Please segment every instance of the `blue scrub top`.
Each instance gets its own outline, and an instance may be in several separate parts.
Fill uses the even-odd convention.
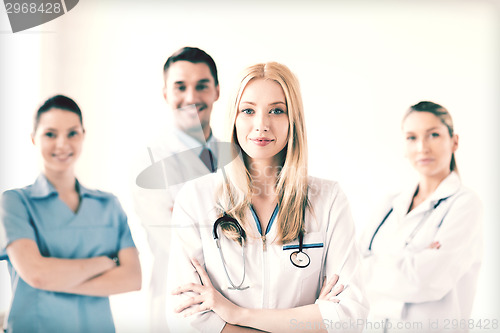
[[[22,189],[9,190],[2,194],[0,206],[0,256],[6,256],[6,246],[18,239],[25,238],[33,240],[37,243],[42,256],[71,259],[88,258],[99,256],[115,257],[122,248],[135,247],[127,222],[127,218],[117,198],[112,194],[85,188],[76,181],[81,200],[78,212],[74,213],[59,197],[57,192],[42,173],[37,179],[35,183]],[[8,260],[8,266],[11,279],[13,295],[7,321],[7,332],[114,332],[114,326],[108,297],[98,297],[52,292],[34,288],[26,284]]]

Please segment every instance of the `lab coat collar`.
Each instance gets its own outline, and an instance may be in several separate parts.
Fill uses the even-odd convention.
[[[31,185],[30,190],[27,194],[32,198],[45,198],[54,195],[58,195],[57,191],[54,187],[48,180],[42,172],[37,178],[34,184]],[[86,196],[100,198],[105,198],[109,197],[109,194],[96,190],[92,190],[85,187],[81,185],[76,178],[76,188],[79,193],[80,197]]]
[[[434,193],[430,197],[430,201],[432,205],[436,204],[439,200],[447,198],[453,195],[458,192],[461,186],[461,180],[456,172],[451,172],[440,184]]]
[[[440,200],[445,199],[453,195],[459,191],[461,184],[461,180],[456,172],[451,172],[439,185],[435,191],[423,202],[409,213],[409,215],[413,215],[425,212],[433,208]],[[399,216],[405,216],[418,185],[418,183],[400,196],[397,196],[393,201],[393,206],[395,213]]]

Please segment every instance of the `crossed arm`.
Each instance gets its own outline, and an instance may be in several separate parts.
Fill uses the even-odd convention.
[[[194,292],[198,295],[190,297],[178,305],[173,311],[188,316],[200,312],[210,310],[218,314],[220,318],[226,322],[223,332],[254,332],[259,330],[273,332],[278,332],[289,326],[292,319],[304,322],[322,322],[322,317],[318,306],[314,304],[294,308],[284,309],[252,309],[239,307],[231,302],[222,295],[214,288],[208,275],[202,266],[194,259],[192,263],[196,270],[201,280],[202,284],[189,283],[172,290],[172,294],[177,295],[187,292]],[[319,299],[326,300],[338,303],[340,301],[335,297],[343,291],[344,285],[335,286],[339,278],[336,274],[331,280],[324,284],[319,295]],[[326,332],[323,328],[318,327],[316,330],[308,328],[307,332]]]
[[[329,210],[324,239],[325,247],[325,254],[322,272],[331,280],[322,288],[316,303],[287,309],[255,309],[239,307],[228,300],[212,286],[212,282],[202,266],[192,260],[196,258],[208,266],[206,259],[218,255],[213,246],[205,246],[205,240],[211,241],[211,236],[204,227],[211,224],[211,219],[197,214],[192,205],[186,205],[192,202],[192,193],[197,190],[195,182],[184,186],[177,199],[173,214],[173,221],[183,227],[175,229],[171,244],[171,254],[169,264],[168,286],[173,295],[167,297],[169,323],[171,330],[182,331],[189,330],[235,332],[253,331],[257,330],[277,332],[290,331],[292,322],[314,323],[313,328],[309,325],[293,327],[294,331],[334,331],[336,326],[330,325],[326,327],[325,322],[341,325],[352,320],[365,319],[368,312],[368,307],[362,284],[359,255],[354,239],[354,227],[345,196],[340,191],[329,193],[332,197],[331,207],[321,207]],[[337,279],[333,274],[341,272],[343,281],[348,281],[350,287],[343,291],[340,285],[336,287]],[[335,299],[337,295],[341,303],[336,303]],[[283,274],[283,283],[287,282]],[[181,319],[183,315],[190,318]],[[253,304],[251,301],[242,304]]]
[[[119,266],[110,257],[101,256],[85,259],[65,259],[42,256],[35,241],[23,238],[15,241],[8,245],[7,250],[11,263],[24,281],[35,288],[51,291],[96,296],[107,296],[128,291],[139,290],[141,286],[141,270],[137,250],[133,247],[123,249],[118,252]]]
[[[480,260],[482,241],[482,229],[481,224],[482,206],[476,195],[470,192],[457,196],[434,237],[434,241],[426,248],[417,252],[407,250],[391,255],[374,255],[365,259],[365,265],[369,270],[370,278],[367,282],[368,288],[396,301],[408,303],[417,303],[435,301],[444,297],[458,282],[464,275],[476,267]],[[390,271],[390,276],[386,273]]]

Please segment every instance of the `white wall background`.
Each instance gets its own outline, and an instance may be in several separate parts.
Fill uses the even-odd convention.
[[[82,0],[73,10],[58,19],[24,32],[12,34],[5,11],[0,8],[0,171],[0,191],[30,184],[39,172],[36,152],[29,139],[32,115],[43,100],[59,92],[75,98],[83,110],[87,133],[85,148],[78,167],[79,178],[84,184],[116,193],[129,215],[133,234],[139,248],[146,282],[151,259],[144,233],[135,216],[129,192],[131,151],[142,148],[148,135],[168,120],[166,106],[161,94],[163,63],[172,52],[185,45],[198,46],[213,56],[219,68],[221,95],[213,114],[214,131],[222,135],[226,107],[236,74],[247,65],[262,61],[274,60],[288,65],[300,78],[305,106],[310,153],[310,174],[340,181],[349,198],[358,229],[364,226],[383,195],[414,179],[415,175],[403,158],[400,119],[409,106],[421,100],[431,100],[446,106],[453,115],[460,142],[457,158],[463,181],[480,195],[484,203],[485,255],[473,315],[479,319],[498,319],[499,307],[498,267],[499,203],[499,112],[500,7],[498,1],[467,0],[343,1],[247,1],[237,4],[227,1],[114,1]],[[112,298],[118,332],[128,332],[143,328],[146,323],[145,292],[135,292]],[[0,312],[5,311],[11,294],[4,261],[0,266]]]

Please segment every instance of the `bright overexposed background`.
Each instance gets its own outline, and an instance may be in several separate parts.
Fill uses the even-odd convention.
[[[219,69],[221,97],[215,106],[212,119],[215,134],[223,135],[226,106],[239,70],[253,63],[272,60],[284,63],[294,71],[300,80],[306,112],[311,174],[339,181],[349,198],[358,231],[369,221],[382,196],[415,179],[415,175],[404,158],[400,128],[402,115],[409,106],[423,100],[435,101],[450,109],[460,141],[457,159],[463,182],[478,193],[484,204],[484,258],[473,315],[477,319],[498,319],[499,301],[498,237],[499,233],[499,170],[500,80],[500,8],[497,1],[468,0],[302,1],[155,1],[81,0],[75,8],[56,20],[14,35],[11,31],[6,12],[0,8],[0,156],[1,160],[0,191],[33,183],[39,171],[37,153],[30,141],[32,115],[44,99],[60,93],[73,97],[83,110],[87,133],[84,151],[78,166],[78,177],[85,185],[116,193],[128,214],[130,226],[140,253],[146,288],[151,260],[144,232],[135,214],[130,193],[130,152],[145,147],[145,139],[166,121],[167,108],[161,94],[163,63],[172,52],[185,45],[201,47],[214,57]],[[118,332],[143,331],[147,324],[145,291],[111,297]],[[10,288],[5,262],[0,262],[0,313],[8,307]]]

